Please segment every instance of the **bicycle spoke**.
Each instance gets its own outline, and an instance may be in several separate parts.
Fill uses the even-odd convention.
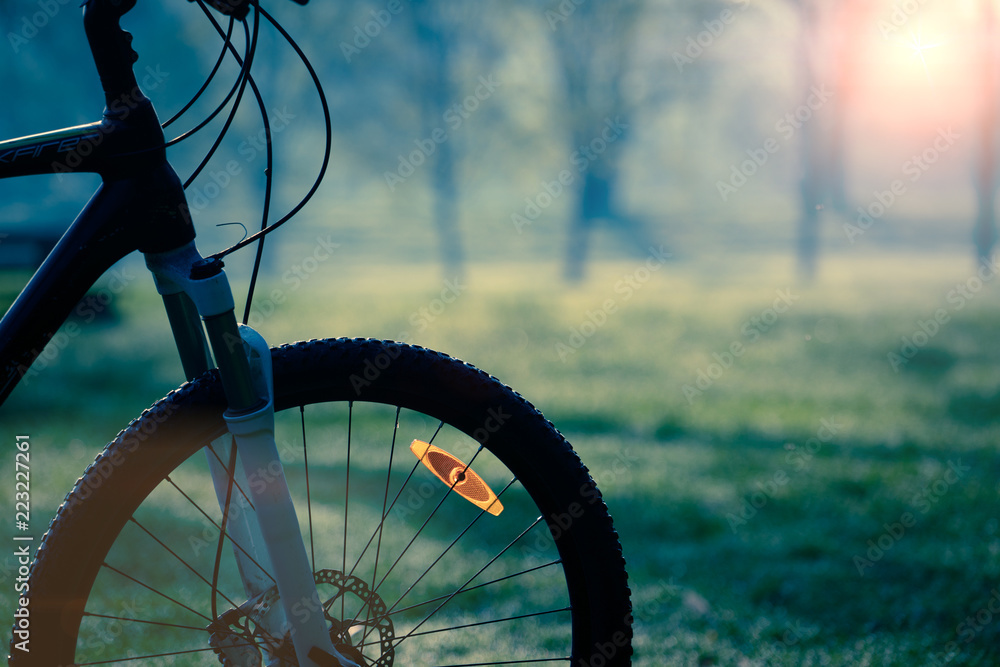
[[[304,406],[300,406],[300,417],[303,447],[304,467],[306,491],[310,547],[310,563],[311,567],[315,572],[315,551],[314,532],[312,512],[312,502],[310,485],[305,423],[305,410]]]
[[[219,531],[222,527],[195,501],[185,492],[169,477],[164,480],[169,483]],[[270,579],[272,583],[276,584],[276,581],[271,573],[266,570],[254,557],[249,551],[232,538],[227,531],[226,536],[235,547],[242,553],[266,576]]]
[[[461,586],[451,594],[437,607],[405,635],[394,644],[394,648],[410,637],[421,627],[434,616],[455,597],[478,576],[487,569],[508,550],[512,547],[534,527],[544,520],[540,515],[533,523],[513,540]],[[380,659],[385,655],[384,654],[378,658]]]
[[[385,512],[382,521],[392,512],[407,486],[420,466],[419,459],[413,466]],[[348,574],[353,574],[361,562],[377,535],[381,522],[372,533]],[[439,422],[435,431],[427,442],[431,444],[444,427],[444,422]],[[346,572],[346,546],[347,542],[346,521],[345,522],[345,551],[344,572]],[[346,499],[345,501],[345,516],[346,514]]]
[[[98,614],[90,612],[84,612],[83,616],[117,621],[122,622],[128,622],[144,624],[162,627],[173,628],[196,631],[200,633],[205,633],[205,627],[190,626],[186,625],[141,619],[132,618],[102,614]]]
[[[367,661],[378,661],[374,656],[387,650],[398,653],[404,640],[424,640],[450,632],[467,633],[479,628],[513,626],[542,618],[558,618],[573,611],[566,605],[539,605],[537,609],[525,608],[493,618],[467,619],[458,618],[442,627],[427,627],[428,623],[461,596],[504,584],[561,564],[559,559],[493,578],[489,581],[472,583],[536,527],[543,524],[542,516],[523,524],[520,532],[504,546],[498,545],[498,551],[470,577],[454,589],[411,604],[402,604],[450,553],[470,538],[486,511],[481,509],[464,523],[456,534],[416,571],[411,568],[405,573],[407,581],[389,608],[375,613],[370,601],[363,598],[358,606],[352,603],[350,614],[347,607],[348,595],[343,591],[329,598],[322,608],[328,613],[336,597],[340,597],[341,641],[349,643],[365,653]],[[436,500],[426,516],[416,523],[410,536],[393,549],[392,558],[387,561],[390,531],[387,520],[408,489],[417,482],[416,470],[421,469],[418,460],[401,481],[394,484],[395,454],[397,439],[403,431],[402,408],[396,405],[391,423],[393,431],[386,448],[385,471],[380,490],[381,510],[366,546],[358,557],[353,568],[359,567],[370,547],[374,554],[366,578],[372,595],[376,594],[401,572],[407,557],[431,525],[442,521],[444,503],[454,495],[449,488]],[[316,486],[313,479],[318,469],[310,460],[310,453],[316,446],[309,434],[304,405],[299,405],[298,426],[302,438],[303,474],[312,567],[317,571],[323,567],[318,562],[317,543]],[[343,504],[343,543],[339,550],[342,571],[346,574],[352,482],[355,448],[360,435],[356,427],[355,404],[348,404],[346,432]],[[170,555],[182,571],[212,589],[213,583],[155,532],[144,520],[133,516],[130,521],[144,534]],[[428,611],[409,625],[401,635],[394,637],[388,650],[378,634],[378,625],[388,618],[397,618],[420,609]],[[166,621],[127,618],[88,612],[91,618],[130,623],[143,627],[159,626],[168,629],[205,633],[207,628]],[[185,610],[211,622],[210,618],[121,570],[108,565],[109,569]],[[232,538],[177,481],[165,478],[181,496],[227,538]],[[514,659],[461,663],[465,665],[496,665],[558,662],[569,659],[544,657],[525,659]],[[140,657],[81,664],[109,664],[145,659],[152,660],[202,651],[147,652]],[[499,499],[508,497],[519,479],[512,477],[497,493]],[[464,467],[470,469],[484,451],[481,445]],[[240,606],[216,586],[217,594],[235,609]],[[429,440],[433,441],[439,437],[445,424],[439,421]],[[234,478],[232,488],[243,495],[242,487]],[[360,624],[363,630],[360,636],[349,631]],[[393,543],[401,536],[392,533]],[[242,553],[247,551],[233,543]]]
[[[192,566],[183,559],[173,550],[168,547],[133,517],[129,520],[135,524],[152,539],[158,543],[204,583],[212,589],[213,584],[201,574]],[[118,619],[151,624],[186,628],[189,626],[183,626],[158,622],[136,619]],[[232,599],[220,590],[215,589],[218,594],[229,604],[234,608],[238,608],[240,604]],[[274,639],[271,635],[262,628],[258,630],[270,639]],[[88,613],[87,615],[106,618],[115,618],[98,614]],[[204,632],[205,628],[189,628]]]
[[[414,632],[409,636],[414,637],[440,633],[468,628],[513,621],[559,613],[563,613],[572,611],[572,607],[563,607],[554,609],[518,615],[513,616],[457,625],[420,632]]]
[[[520,576],[560,563],[562,561],[556,561],[534,568],[530,568],[521,572],[499,578],[470,587],[465,586],[457,592],[424,601],[402,609],[396,609],[402,601],[419,583],[467,533],[483,515],[488,513],[483,509],[473,520],[416,579],[397,599],[386,612],[386,617],[407,610],[412,610],[444,599],[442,606],[458,595],[464,593],[508,580]],[[470,579],[472,581],[502,554],[538,524],[538,520],[536,520],[486,566]],[[513,479],[498,493],[499,498],[517,481]],[[439,612],[440,607],[431,614]],[[412,636],[425,633],[417,633],[409,636]],[[369,633],[365,633],[366,639]]]
[[[377,586],[372,590],[376,592],[389,576],[393,570],[433,518],[444,503],[451,496],[447,492],[441,499],[398,556]],[[486,512],[482,510],[473,520],[469,525],[451,545],[452,547],[461,536],[465,534]],[[481,446],[467,466],[466,464],[465,470],[468,470],[472,463],[482,450]],[[455,484],[459,483],[457,478],[448,491],[453,491]],[[505,488],[504,491],[511,486],[516,480],[512,479]],[[447,548],[435,562],[435,563],[448,552]],[[410,477],[408,477],[403,486],[409,481]]]
[[[289,478],[300,512],[303,541],[308,530],[307,556],[317,582],[321,614],[335,643],[351,650],[366,664],[406,664],[430,659],[434,665],[493,665],[568,664],[577,609],[571,604],[562,559],[541,540],[550,508],[535,504],[529,477],[512,473],[506,450],[485,445],[445,420],[426,421],[426,415],[394,399],[371,404],[346,400],[334,410],[306,409],[311,401],[297,402],[277,422],[277,442],[301,439],[302,468]],[[120,533],[123,551],[111,551],[96,585],[104,591],[85,614],[81,637],[121,636],[127,638],[91,651],[81,642],[75,664],[211,664],[221,656],[238,663],[259,653],[265,661],[291,650],[288,635],[276,631],[285,622],[276,586],[261,574],[256,596],[248,602],[241,587],[253,551],[232,540],[250,537],[237,513],[248,479],[230,477],[236,464],[230,442],[207,432],[199,446],[217,444],[207,456],[220,486],[213,491],[204,462],[187,453],[182,467],[160,477],[164,487],[126,521],[134,527]],[[411,437],[465,454],[443,484],[417,460],[408,465],[399,446]],[[506,507],[500,516],[464,500],[454,487],[463,470],[480,473]],[[199,536],[204,526],[208,530],[193,551],[185,551],[185,530]],[[220,552],[215,540],[232,542],[235,559]],[[121,608],[114,606],[124,593],[132,602]],[[208,642],[213,634],[224,641],[213,650]],[[126,564],[121,554],[142,555]],[[531,635],[532,643],[515,639]]]
[[[402,559],[405,554],[413,544],[444,502],[448,497],[447,493],[438,503],[434,509],[414,535],[406,546],[402,551],[395,559],[387,571],[377,585],[374,582],[375,575],[373,573],[373,584],[372,593],[377,593],[379,589]],[[420,465],[419,460],[413,467],[401,486],[394,499],[392,504],[390,504],[388,509],[383,512],[382,520],[379,525],[379,529],[380,531],[385,519],[392,510],[396,502],[402,494],[407,485],[413,477],[415,472],[419,467]],[[458,540],[461,536],[457,537],[448,548],[432,563],[410,588],[411,590],[423,577],[444,555]],[[481,512],[462,533],[463,536],[481,516],[485,512]],[[432,441],[440,432],[443,426],[443,422],[440,422],[431,439]],[[369,541],[358,560],[358,564],[371,542],[371,537]],[[348,625],[355,623],[358,619],[358,615],[355,616]],[[398,418],[399,410],[397,407],[397,418],[396,423],[398,431]],[[514,480],[512,480],[504,490],[510,487]],[[393,448],[395,443],[393,439]],[[473,460],[476,459],[474,455]],[[387,490],[388,488],[388,481],[387,483]],[[478,450],[476,456],[478,456]],[[357,562],[355,566],[357,568]]]
[[[112,664],[130,662],[138,660],[148,660],[150,659],[209,652],[215,650],[210,648],[204,648],[183,650],[157,653],[138,656],[132,656],[107,660],[88,662],[75,663],[74,667],[84,667],[92,665],[97,665]]]
[[[243,488],[241,484],[234,477],[233,480],[234,487],[240,494],[251,510],[255,511],[255,507],[250,497]],[[214,443],[208,447],[208,448],[216,460],[225,468],[226,464],[222,459],[218,452],[215,451]]]
[[[521,576],[556,565],[561,564],[562,560],[556,560],[551,562],[496,579],[463,589],[460,594],[466,593]],[[448,598],[450,594],[446,594],[438,597],[429,599],[409,606],[387,611],[387,616],[401,614],[439,601]]]
[[[342,567],[341,571],[346,573],[348,534],[348,515],[350,492],[351,447],[354,401],[348,402],[348,423],[346,449],[345,482],[344,513],[344,528],[342,550]],[[346,601],[345,596],[341,596],[341,619],[346,615]]]
[[[392,611],[413,589],[444,557],[475,524],[487,512],[482,509],[469,524],[417,578],[397,600],[387,613]],[[514,478],[502,489],[498,497],[507,491],[515,482],[517,478]],[[448,496],[446,495],[434,510],[431,516],[434,514]],[[432,517],[428,517],[428,519],[420,529],[422,531],[427,522]]]
[[[134,516],[129,519],[135,524],[152,539],[158,543],[162,547],[203,582],[210,587],[212,587],[212,583],[192,566],[166,545],[135,519]],[[230,604],[234,607],[240,606],[220,591],[219,594]]]
[[[379,535],[385,519],[392,511],[409,481],[419,466],[419,462],[414,465],[403,484],[384,513],[382,519],[373,531],[365,546],[361,551],[350,571],[348,574],[353,574],[360,564],[371,545]]]
[[[396,407],[394,426],[391,440],[384,495],[383,501],[382,514],[378,528],[378,541],[376,548],[371,584],[371,590],[375,590],[381,546],[386,516],[386,507],[387,507],[393,460],[397,435],[399,428],[399,416],[402,408]],[[366,605],[366,626],[370,613],[370,605]]]
[[[181,602],[152,587],[132,576],[104,562],[102,566],[108,569],[131,581],[170,602],[200,617],[211,624],[213,619],[195,610]]]

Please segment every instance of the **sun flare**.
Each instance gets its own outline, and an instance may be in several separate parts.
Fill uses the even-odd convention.
[[[882,21],[857,46],[863,53],[856,80],[857,104],[862,105],[867,119],[877,127],[905,133],[928,131],[940,125],[964,125],[976,117],[981,106],[984,92],[983,79],[989,53],[984,47],[987,37],[979,20],[965,12],[956,11],[954,6],[941,3],[928,3],[917,13]]]

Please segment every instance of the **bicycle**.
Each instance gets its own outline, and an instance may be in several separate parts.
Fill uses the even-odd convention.
[[[302,209],[322,179],[330,153],[331,119],[319,79],[298,45],[255,0],[196,0],[223,39],[222,52],[198,99],[226,57],[235,59],[241,74],[212,118],[233,100],[228,122],[196,173],[208,163],[248,88],[266,113],[251,71],[260,23],[270,23],[295,51],[312,78],[326,117],[326,153],[316,181],[305,197],[281,220],[267,224],[272,174],[268,173],[262,229],[223,251],[203,258],[194,245],[195,231],[181,181],[167,160],[164,126],[135,81],[131,37],[119,24],[136,0],[87,0],[83,21],[107,102],[101,122],[0,143],[0,178],[55,172],[73,162],[71,171],[98,172],[103,183],[0,322],[1,401],[6,398],[91,285],[120,258],[142,251],[162,298],[187,381],[143,413],[99,453],[65,498],[35,554],[22,607],[30,617],[30,629],[14,624],[9,657],[10,665],[185,664],[334,666],[564,664],[582,667],[631,664],[631,609],[622,549],[599,491],[569,443],[530,403],[498,380],[450,356],[406,344],[370,339],[317,339],[270,349],[259,334],[238,321],[222,257],[258,242],[247,307],[249,311],[264,238]],[[243,28],[242,51],[232,37],[235,27]],[[212,11],[228,18],[228,30],[219,25]]]

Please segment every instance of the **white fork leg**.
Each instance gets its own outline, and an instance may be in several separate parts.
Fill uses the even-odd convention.
[[[267,573],[272,570],[270,560],[254,509],[234,486],[229,508],[226,533],[233,545],[234,558],[237,564],[248,598],[252,598],[270,589],[275,583]],[[226,511],[225,505],[229,478],[224,462],[228,455],[233,439],[232,435],[228,433],[214,441],[211,446],[212,451],[205,451],[221,511]],[[244,490],[248,487],[244,480],[237,479],[236,483]]]
[[[254,375],[267,381],[268,405],[250,414],[232,415],[227,412],[225,418],[237,442],[237,449],[247,477],[260,531],[266,545],[283,608],[291,630],[291,636],[300,667],[329,667],[308,656],[316,649],[336,659],[342,667],[359,667],[335,650],[331,640],[297,518],[284,475],[274,438],[274,410],[270,350],[262,337],[250,328],[241,326],[240,332],[249,349],[251,368]]]
[[[266,548],[300,667],[360,667],[337,652],[327,630],[326,622],[274,439],[274,405],[270,350],[263,338],[249,327],[241,326],[236,337],[233,296],[221,262],[204,262],[193,242],[170,252],[147,254],[146,260],[161,295],[186,291],[204,320],[229,401],[233,401],[230,391],[238,398],[237,407],[251,406],[248,412],[225,412],[224,417],[233,436],[248,479],[265,482],[248,484],[262,538]],[[253,397],[263,399],[264,407],[253,409]],[[246,359],[241,357],[240,337],[248,354]],[[196,278],[192,278],[193,267],[199,267]],[[248,375],[244,373],[247,359],[250,366]],[[248,592],[257,584],[250,582]]]

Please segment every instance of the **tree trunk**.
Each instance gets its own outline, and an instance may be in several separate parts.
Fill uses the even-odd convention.
[[[421,90],[424,97],[421,106],[424,118],[425,137],[440,128],[449,104],[453,101],[454,93],[450,78],[452,37],[443,22],[440,5],[422,0],[413,2],[416,33],[425,56]],[[464,253],[458,221],[454,139],[450,137],[436,147],[435,154],[429,158],[430,184],[434,200],[432,212],[438,237],[439,254],[445,278],[461,277],[464,272]]]
[[[457,206],[457,189],[454,164],[454,154],[450,140],[438,146],[432,174],[432,187],[434,194],[434,205],[433,212],[439,240],[439,249],[442,266],[446,278],[462,277],[464,273],[464,253],[458,221]]]
[[[977,178],[977,217],[973,234],[977,264],[987,261],[991,258],[996,240],[995,215],[996,173],[997,105],[998,86],[997,81],[998,72],[995,42],[996,34],[996,18],[991,1],[984,1],[982,5],[984,14],[982,41],[983,53],[981,60],[983,69],[983,105],[980,121],[980,151]]]
[[[565,274],[566,279],[571,282],[580,282],[584,276],[589,246],[589,241],[597,220],[610,217],[612,208],[611,201],[611,185],[609,179],[599,176],[591,170],[586,172],[570,224],[567,251]]]
[[[818,229],[819,218],[817,206],[821,205],[821,177],[818,156],[823,135],[817,129],[819,119],[815,117],[803,124],[800,134],[800,213],[797,248],[798,269],[801,277],[808,281],[815,277],[818,251]],[[799,56],[800,68],[800,88],[806,98],[816,79],[815,52],[817,45],[819,22],[818,10],[811,0],[805,0],[801,3]]]

